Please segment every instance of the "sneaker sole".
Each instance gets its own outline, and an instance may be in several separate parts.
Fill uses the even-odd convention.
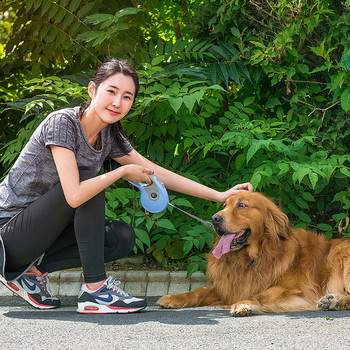
[[[93,314],[97,314],[118,313],[132,313],[137,312],[144,309],[148,305],[142,306],[144,307],[132,308],[116,307],[105,305],[101,305],[96,303],[88,302],[84,302],[82,303],[78,303],[78,307],[77,311],[78,313]]]
[[[29,293],[26,292],[23,288],[19,286],[14,282],[7,282],[0,274],[0,281],[13,293],[26,301],[34,307],[40,309],[51,309],[59,307],[60,305],[55,306],[39,304],[31,297]]]

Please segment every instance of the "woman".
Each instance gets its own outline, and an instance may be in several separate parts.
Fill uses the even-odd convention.
[[[152,183],[148,175],[155,174],[168,189],[209,200],[223,202],[231,195],[243,190],[252,190],[251,184],[240,184],[225,192],[219,192],[171,172],[157,165],[140,155],[124,137],[120,121],[130,110],[137,94],[139,86],[137,73],[127,62],[112,59],[99,67],[88,87],[91,100],[86,108],[69,108],[51,113],[35,131],[6,178],[0,185],[0,267],[1,281],[12,291],[37,308],[57,308],[61,302],[47,290],[47,273],[63,269],[83,266],[84,282],[78,300],[78,313],[119,313],[139,311],[147,306],[146,301],[131,296],[118,287],[118,282],[106,276],[104,264],[128,255],[134,246],[135,234],[131,226],[119,221],[105,221],[105,201],[104,190],[123,176],[130,181]],[[104,161],[109,158],[113,159],[122,166],[101,175],[97,175]]]

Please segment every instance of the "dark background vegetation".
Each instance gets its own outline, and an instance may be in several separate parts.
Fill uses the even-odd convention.
[[[56,109],[80,104],[88,97],[86,87],[92,73],[99,63],[110,57],[128,58],[140,73],[141,89],[133,110],[124,120],[124,127],[129,138],[139,152],[165,167],[219,190],[225,190],[238,183],[251,181],[255,189],[273,198],[289,216],[293,225],[324,232],[329,238],[349,236],[350,180],[350,133],[349,129],[350,91],[349,79],[350,59],[350,1],[224,0],[133,0],[129,1],[85,0],[18,0],[0,2],[0,105],[1,119],[0,142],[0,177],[4,177],[35,128],[46,115]],[[138,193],[122,180],[107,190],[106,217],[119,218],[134,225],[137,236],[134,253],[143,252],[165,265],[178,261],[192,273],[197,270],[205,271],[205,255],[213,241],[213,231],[171,208],[159,214],[148,214],[139,206]],[[208,220],[220,208],[218,204],[170,192],[171,202]]]

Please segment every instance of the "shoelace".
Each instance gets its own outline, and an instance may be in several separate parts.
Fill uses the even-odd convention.
[[[111,277],[109,277],[106,282],[107,282],[107,288],[109,288],[120,293],[121,295],[126,297],[130,297],[130,295],[121,289],[119,286],[122,283],[119,281],[117,281]]]
[[[43,289],[43,291],[46,295],[51,296],[49,292],[48,291],[47,287],[48,279],[46,274],[44,275],[40,276],[42,277],[37,276],[36,278],[39,282],[41,285]]]

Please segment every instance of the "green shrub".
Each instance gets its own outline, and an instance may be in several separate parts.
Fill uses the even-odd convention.
[[[208,30],[207,23],[195,22],[184,36],[177,40],[160,38],[145,40],[131,52],[140,74],[140,93],[133,109],[125,119],[123,128],[138,151],[157,163],[180,174],[222,191],[238,183],[251,181],[255,189],[275,199],[289,217],[293,225],[325,232],[328,238],[350,236],[349,220],[350,198],[349,114],[350,106],[349,70],[350,66],[349,29],[349,0],[343,4],[321,1],[316,4],[303,3],[254,1],[219,1],[209,4],[201,3],[193,10],[210,17]],[[137,238],[134,251],[153,255],[160,263],[175,260],[187,261],[188,275],[198,270],[205,271],[205,255],[212,243],[215,232],[170,207],[160,214],[148,214],[139,205],[139,193],[122,180],[107,190],[106,217],[119,218],[135,226]],[[78,103],[86,97],[86,87],[64,78],[41,77],[27,84],[28,88],[4,101],[3,110],[20,109],[30,123],[19,132],[19,138],[6,146],[2,159],[9,167],[37,123],[51,110]],[[219,209],[221,205],[171,192],[169,197],[173,203],[207,220]],[[98,37],[99,45],[106,45],[113,56],[113,39]],[[95,16],[95,30],[111,17],[100,14]],[[93,51],[93,42],[87,33],[84,38]],[[52,89],[44,92],[43,87]]]

